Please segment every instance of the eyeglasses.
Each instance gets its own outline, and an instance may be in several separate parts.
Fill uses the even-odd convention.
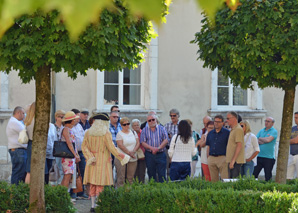
[[[62,119],[64,117],[62,116],[57,116],[57,117]]]
[[[170,115],[170,117],[176,117],[178,115]]]
[[[122,124],[122,126],[127,126],[128,125],[129,127],[130,123],[124,123],[126,124]]]
[[[113,118],[119,118],[119,116],[110,116]]]
[[[151,119],[149,120],[148,121],[148,122],[155,121],[155,119]]]
[[[267,122],[271,122],[273,121],[267,120],[264,121]]]
[[[222,123],[222,121],[214,121],[214,123]]]
[[[243,128],[245,126],[243,125],[239,125]]]

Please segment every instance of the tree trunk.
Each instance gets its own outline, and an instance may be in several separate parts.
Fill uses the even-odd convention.
[[[293,116],[293,112],[295,93],[295,86],[292,88],[288,88],[284,89],[285,92],[283,106],[283,113],[282,118],[281,129],[279,147],[277,163],[276,176],[276,182],[284,184],[286,183],[287,170],[290,140],[292,121]]]
[[[45,206],[44,189],[44,182],[45,174],[44,176],[45,167],[46,151],[48,132],[49,125],[50,119],[51,95],[51,89],[50,80],[51,82],[50,67],[48,66],[44,66],[39,68],[36,77],[36,102],[35,121],[33,138],[32,147],[31,164],[30,197],[30,204],[29,211],[38,213],[42,212],[46,212]]]

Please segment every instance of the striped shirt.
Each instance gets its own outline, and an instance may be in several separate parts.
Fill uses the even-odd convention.
[[[169,141],[167,133],[164,127],[159,125],[157,125],[155,131],[152,131],[150,127],[148,127],[148,126],[143,129],[141,133],[141,137],[140,139],[141,143],[145,142],[149,145],[156,148],[161,145],[164,140],[166,139]],[[164,148],[159,151],[160,152],[166,151],[165,150],[165,148]],[[150,150],[146,150],[150,152],[152,151]]]
[[[165,128],[168,134],[172,136],[168,139],[170,139],[169,141],[171,142],[172,137],[176,134],[178,134],[178,128],[179,120],[176,125],[171,122],[173,121],[171,121],[165,124]]]
[[[115,128],[115,126],[110,123],[110,125],[109,129],[112,135],[112,139],[115,146],[116,148],[117,146],[116,137],[119,131],[120,132],[122,129],[121,125],[118,121],[117,126],[117,128]]]

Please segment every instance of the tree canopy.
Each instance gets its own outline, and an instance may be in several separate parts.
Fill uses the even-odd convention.
[[[295,87],[298,82],[298,60],[297,47],[298,41],[297,37],[298,31],[298,1],[294,0],[286,0],[282,1],[276,0],[242,0],[240,5],[235,12],[232,11],[226,7],[217,12],[214,26],[206,18],[201,21],[203,25],[200,32],[196,33],[195,38],[192,42],[199,46],[198,55],[198,59],[204,60],[204,67],[208,67],[213,70],[217,68],[222,71],[223,75],[230,78],[234,85],[240,85],[243,89],[251,87],[251,82],[256,81],[261,88],[270,87],[282,88],[285,92],[284,107],[279,149],[277,172],[277,182],[285,182],[286,178],[286,173],[290,134],[293,112],[293,106],[295,94]]]

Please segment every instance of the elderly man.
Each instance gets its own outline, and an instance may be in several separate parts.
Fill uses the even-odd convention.
[[[201,130],[199,134],[200,134],[200,137],[202,137],[203,133],[204,135],[207,130],[207,125],[209,121],[212,121],[212,118],[209,116],[205,116],[203,119],[204,128],[202,129]]]
[[[152,114],[147,116],[147,120],[148,126],[143,129],[140,140],[142,145],[146,149],[145,154],[145,158],[149,179],[153,178],[157,182],[156,174],[158,174],[158,182],[162,182],[166,180],[166,159],[165,148],[168,143],[168,138],[167,133],[164,127],[157,125],[156,115]]]
[[[83,108],[80,113],[80,121],[79,123],[82,127],[84,131],[85,131],[91,127],[89,122],[88,119],[89,114],[89,110],[85,108]]]
[[[168,134],[169,138],[170,141],[168,142],[171,142],[172,136],[178,133],[178,127],[180,114],[178,110],[176,109],[171,109],[169,113],[169,115],[171,119],[172,120],[164,125],[166,126],[164,126]]]
[[[112,139],[115,146],[117,147],[116,137],[119,131],[123,130],[122,129],[119,118],[119,113],[117,111],[113,111],[110,114],[110,124],[109,129],[112,135]],[[114,168],[114,157],[112,154],[112,165]],[[110,109],[112,110],[112,108]]]
[[[278,132],[277,131],[273,126],[275,121],[272,117],[267,117],[265,121],[265,128],[261,129],[258,133],[257,136],[260,149],[260,153],[258,155],[257,160],[257,164],[254,168],[254,171],[253,175],[257,178],[261,170],[264,168],[265,176],[265,180],[268,181],[272,178],[272,170],[275,163],[275,146]]]
[[[295,112],[294,115],[295,123],[296,125],[292,127],[290,143],[290,153],[288,166],[287,173],[287,179],[293,179],[298,176],[298,112]]]
[[[223,127],[224,123],[224,119],[222,115],[216,115],[214,118],[214,123],[215,129],[209,132],[206,141],[207,151],[208,161],[208,165],[212,182],[216,182],[219,181],[219,175],[220,173],[221,179],[227,179],[228,177],[228,166],[226,162],[226,149],[228,142],[230,131]]]
[[[18,106],[13,110],[13,115],[8,122],[6,129],[6,133],[8,140],[8,150],[11,157],[12,166],[11,183],[12,184],[17,184],[21,181],[25,181],[26,171],[27,151],[26,153],[27,144],[21,144],[18,142],[18,138],[19,134],[25,127],[23,123],[21,122],[24,118],[25,114],[25,112],[23,108],[19,106]]]
[[[227,113],[227,118],[228,124],[231,128],[226,153],[226,161],[228,165],[229,178],[237,178],[239,175],[241,170],[241,166],[245,163],[245,153],[244,134],[243,130],[238,122],[238,116],[236,112],[231,111]]]

